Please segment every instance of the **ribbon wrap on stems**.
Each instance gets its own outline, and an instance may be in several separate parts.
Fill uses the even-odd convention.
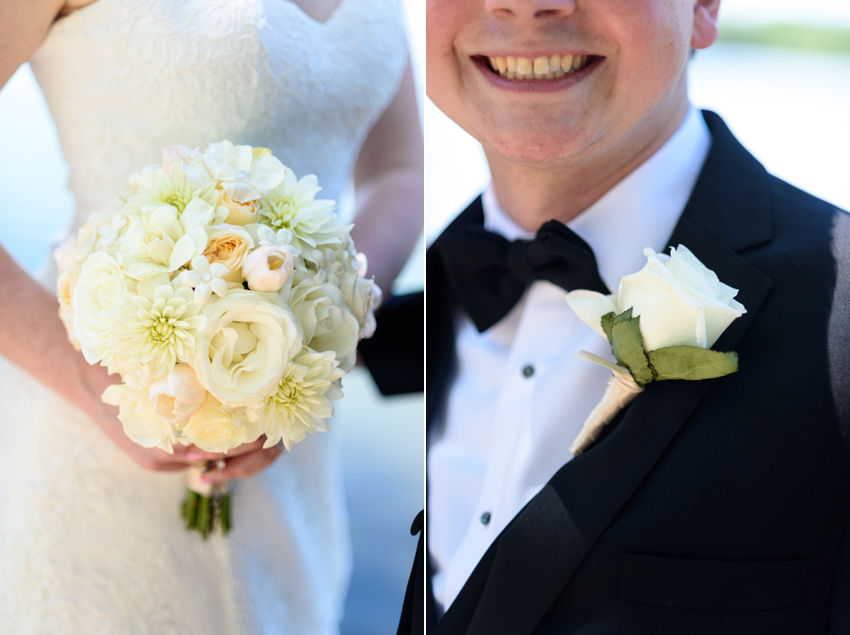
[[[570,452],[577,457],[596,440],[605,426],[612,421],[619,411],[631,402],[644,388],[635,382],[628,370],[601,357],[581,350],[574,358],[597,364],[611,369],[613,374],[609,379],[603,397],[584,422],[582,429],[571,445]]]
[[[182,511],[187,530],[199,532],[205,540],[218,526],[224,536],[231,529],[230,510],[229,482],[218,477],[214,482],[205,482],[202,477],[213,469],[217,469],[220,473],[224,466],[224,461],[220,460],[214,463],[210,461],[203,461],[189,467],[187,471],[187,485],[186,498],[183,504]]]

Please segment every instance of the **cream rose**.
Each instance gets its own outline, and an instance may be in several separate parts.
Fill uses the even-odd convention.
[[[259,213],[256,209],[254,201],[249,201],[245,203],[241,203],[230,198],[224,189],[219,190],[218,207],[226,209],[227,213],[225,222],[230,225],[239,226],[243,226],[258,222],[259,217]]]
[[[186,420],[199,409],[207,393],[203,386],[198,382],[194,372],[189,364],[177,364],[165,375],[151,385],[149,391],[149,402],[155,413],[162,419],[173,426]]]
[[[608,296],[587,290],[572,291],[567,296],[567,301],[581,320],[605,337],[601,324],[601,317],[610,312],[618,314],[631,307],[633,316],[640,316],[640,329],[646,351],[680,345],[710,348],[732,321],[746,312],[745,307],[733,299],[738,291],[719,281],[717,275],[703,264],[685,247],[680,245],[677,249],[672,247],[670,256],[659,254],[648,248],[644,250],[648,262],[639,272],[623,277],[617,294]]]
[[[204,451],[225,453],[229,450],[245,443],[256,441],[262,433],[262,429],[256,417],[251,422],[244,414],[244,409],[235,409],[227,407],[211,395],[208,395],[199,408],[182,427],[183,441],[193,444]]]
[[[201,384],[220,401],[231,407],[251,406],[261,402],[275,389],[288,363],[301,350],[301,338],[291,314],[274,296],[238,289],[234,289],[225,298],[215,299],[202,307],[209,325],[198,335],[193,366]]]
[[[227,267],[230,273],[226,281],[233,282],[241,282],[241,269],[249,250],[254,247],[254,242],[250,234],[241,228],[229,225],[219,225],[208,230],[208,242],[203,254],[211,264],[219,263]]]
[[[360,324],[347,306],[340,289],[328,282],[323,282],[321,274],[317,274],[311,277],[307,272],[297,271],[290,295],[290,305],[301,329],[305,344],[317,352],[334,351],[344,373],[350,371],[352,366],[359,334]]]
[[[73,251],[76,247],[76,240],[72,238],[55,250],[54,255],[59,271],[57,279],[57,297],[60,305],[59,316],[65,327],[72,345],[77,351],[81,351],[81,345],[74,332],[74,313],[72,303],[72,299],[81,271],[82,262],[74,257]]]
[[[247,256],[242,268],[242,274],[250,289],[259,292],[278,292],[293,274],[294,262],[293,255],[287,248],[268,245],[262,245]]]
[[[74,289],[71,305],[74,313],[74,332],[81,345],[81,349],[88,363],[93,364],[101,360],[106,350],[116,320],[110,314],[118,298],[133,287],[133,282],[126,279],[117,261],[105,253],[98,252],[91,255],[82,266],[77,284]]]
[[[149,390],[145,388],[139,390],[126,385],[120,384],[109,386],[103,394],[102,402],[120,407],[118,417],[122,424],[125,434],[136,443],[147,448],[157,447],[169,453],[173,452],[172,445],[176,440],[173,427],[158,417],[148,401]]]

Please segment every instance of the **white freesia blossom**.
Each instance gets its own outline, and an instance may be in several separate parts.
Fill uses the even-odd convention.
[[[267,245],[263,245],[254,250],[246,259],[242,269],[242,274],[250,289],[259,292],[278,292],[292,276],[294,268],[294,261],[292,253],[286,248]]]
[[[323,281],[321,274],[311,275],[307,272],[300,270],[295,272],[289,302],[293,313],[296,317],[300,326],[305,345],[318,352],[334,351],[342,369],[346,372],[350,371],[353,364],[360,326],[357,319],[348,308],[339,288],[331,283]]]
[[[161,170],[154,170],[151,174],[148,182],[139,184],[138,192],[128,199],[125,208],[128,213],[139,213],[143,208],[163,204],[173,207],[179,216],[185,210],[191,201],[198,199],[205,201],[210,207],[215,207],[218,198],[213,181],[199,186],[190,182],[179,165],[174,164],[169,171]]]
[[[194,290],[193,300],[198,305],[206,303],[213,292],[220,297],[225,297],[228,292],[228,285],[227,278],[231,271],[225,266],[218,262],[210,264],[205,256],[201,255],[191,259],[191,270],[183,271],[178,278],[181,284]]]
[[[100,361],[106,351],[115,322],[113,310],[120,297],[133,288],[133,284],[124,277],[118,262],[105,253],[98,252],[93,254],[83,263],[73,295],[72,305],[74,316],[74,332],[81,345],[81,349],[88,363],[93,364]]]
[[[122,241],[119,257],[131,277],[144,278],[163,272],[173,272],[204,252],[208,243],[207,229],[216,221],[215,209],[202,199],[195,198],[179,213],[174,206],[163,204],[145,205],[140,214],[131,214],[131,223]]]
[[[281,228],[276,231],[265,225],[258,224],[252,226],[256,232],[258,245],[265,245],[281,247],[286,247],[292,244],[294,236],[292,232],[285,228]]]
[[[170,424],[175,425],[185,421],[198,410],[207,393],[198,381],[191,366],[182,363],[176,365],[165,375],[150,385],[148,398],[150,404],[154,411],[161,419]]]
[[[303,440],[307,432],[313,434],[318,430],[328,431],[327,418],[333,415],[334,409],[331,402],[342,397],[338,382],[345,374],[337,367],[334,352],[318,353],[305,350],[288,365],[278,385],[277,390],[267,399],[263,414],[267,420],[266,428],[267,440],[263,447],[270,447],[282,440],[287,450],[291,450],[293,444]]]
[[[640,327],[645,350],[650,351],[666,347],[682,345],[710,348],[732,321],[746,312],[745,307],[733,299],[738,291],[719,281],[717,275],[706,267],[685,247],[680,245],[678,249],[671,247],[671,255],[657,254],[650,248],[644,249],[648,262],[639,272],[623,277],[617,294],[608,296],[587,290],[572,291],[567,296],[567,301],[581,320],[605,337],[601,324],[601,317],[610,312],[620,313],[631,307],[633,316],[640,316]]]
[[[266,192],[278,186],[283,180],[286,169],[268,150],[249,146],[236,146],[228,141],[212,144],[204,151],[202,161],[190,156],[182,161],[183,171],[191,182],[200,183],[212,178],[232,201],[245,204],[258,199]]]
[[[136,443],[147,448],[157,447],[169,453],[173,453],[173,444],[177,440],[173,428],[155,413],[148,400],[148,388],[136,389],[126,385],[112,385],[107,388],[102,397],[102,402],[120,407],[118,417],[122,424],[125,434]]]
[[[170,172],[173,166],[182,164],[183,160],[190,157],[197,159],[202,160],[203,156],[197,147],[193,149],[183,145],[178,145],[174,146],[167,146],[163,148],[162,155],[163,155],[162,168],[166,173]]]
[[[193,366],[202,385],[220,401],[232,407],[251,406],[264,400],[276,386],[286,366],[301,347],[301,338],[290,311],[273,295],[235,289],[224,298],[215,299],[202,307],[209,324],[198,336]]]
[[[264,222],[276,230],[287,229],[293,233],[292,245],[298,255],[320,245],[342,244],[351,227],[344,224],[334,213],[334,202],[329,200],[315,200],[315,196],[320,190],[315,175],[309,175],[298,180],[291,170],[287,170],[282,183],[274,189],[268,192],[259,202],[260,214]]]
[[[133,366],[144,366],[149,376],[157,378],[169,372],[177,362],[189,362],[195,352],[196,338],[200,329],[205,325],[206,319],[199,313],[199,306],[193,302],[191,290],[182,287],[175,290],[170,284],[164,284],[147,294],[125,293],[119,298],[120,308],[110,341],[110,352]]]

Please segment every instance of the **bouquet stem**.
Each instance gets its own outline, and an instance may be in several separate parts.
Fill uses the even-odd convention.
[[[219,478],[213,483],[204,482],[201,477],[213,469],[212,461],[204,461],[191,466],[187,473],[187,490],[186,497],[182,506],[182,514],[187,530],[199,532],[205,540],[219,527],[223,535],[227,534],[231,528],[229,482]],[[223,462],[219,462],[216,466],[220,473]]]

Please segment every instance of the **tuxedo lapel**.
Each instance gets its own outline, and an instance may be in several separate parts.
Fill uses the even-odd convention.
[[[532,632],[590,550],[652,468],[696,406],[720,379],[693,382],[671,381],[651,384],[632,404],[618,424],[603,440],[562,467],[536,497],[517,515],[488,550],[439,625],[437,633],[479,635],[501,632],[522,635]],[[764,180],[768,178],[762,167],[742,148],[716,115],[704,113],[715,141],[693,194],[671,238],[671,245],[684,244],[728,285],[739,289],[738,298],[748,311],[728,328],[713,348],[720,350],[733,350],[759,310],[773,283],[737,253],[771,238],[769,201],[765,196]]]

